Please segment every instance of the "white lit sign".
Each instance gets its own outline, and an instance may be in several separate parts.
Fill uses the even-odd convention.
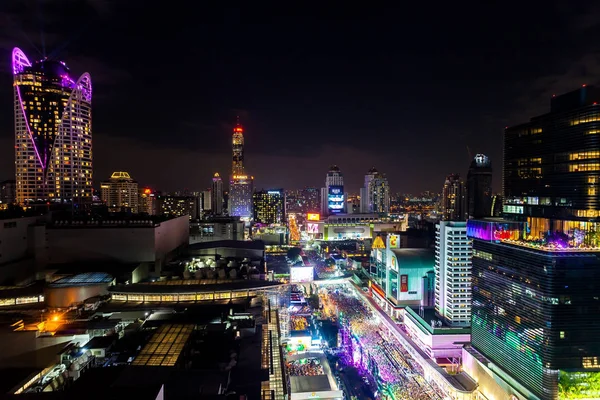
[[[291,267],[290,272],[290,283],[298,283],[309,282],[313,281],[314,277],[313,267]]]

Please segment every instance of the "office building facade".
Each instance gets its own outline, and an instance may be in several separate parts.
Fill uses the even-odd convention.
[[[223,212],[223,202],[224,204],[223,195],[223,182],[218,172],[214,174],[212,181],[211,194],[211,204],[210,208],[211,212],[215,215],[221,215]]]
[[[128,172],[118,171],[120,172],[113,172],[110,179],[101,183],[101,199],[107,206],[110,212],[127,212],[138,213],[138,202],[139,200],[138,183],[132,179]]]
[[[253,199],[254,221],[263,224],[285,224],[285,203],[285,193],[283,189],[271,189],[267,190],[256,191],[253,195]]]
[[[32,63],[19,48],[14,48],[12,54],[12,63],[14,83],[16,196],[17,203],[24,204],[42,201],[83,204],[92,202],[92,86],[90,74],[85,73],[76,79],[71,78],[70,70],[64,62],[46,58]]]
[[[337,165],[330,166],[330,168],[326,176],[325,187],[321,189],[321,215],[332,215],[346,212],[346,196],[344,192],[344,186],[343,175],[340,169]]]
[[[450,221],[442,221],[436,225],[435,248],[435,309],[438,316],[451,326],[469,326],[471,319],[471,284],[472,250],[471,242],[467,235],[466,222]]]
[[[157,205],[158,201],[158,197],[156,193],[152,189],[148,188],[140,188],[138,198],[138,213],[145,213],[149,215],[157,215],[158,211],[158,207]]]
[[[458,174],[452,174],[447,177],[443,187],[442,198],[442,216],[444,220],[451,221],[465,221],[467,212],[466,207],[466,192],[465,185]]]
[[[600,132],[600,90],[592,87],[583,88],[552,99],[550,112],[505,130],[503,183],[505,220],[469,220],[467,226],[468,236],[473,239],[473,266],[472,345],[520,394],[517,398],[553,400],[561,398],[600,398],[600,342],[596,339],[600,334],[600,307],[598,303],[600,288],[600,247],[597,186],[600,173],[600,143],[596,137]]]
[[[360,189],[360,213],[380,213],[385,214],[389,213],[390,201],[389,184],[385,174],[381,173],[374,167],[372,167],[365,176],[364,187]]]

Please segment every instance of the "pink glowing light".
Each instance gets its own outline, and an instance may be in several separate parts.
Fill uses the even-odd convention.
[[[25,55],[23,51],[15,47],[12,52],[12,60],[13,74],[15,75],[19,73],[23,72],[25,67],[30,67],[31,63]]]
[[[83,98],[86,102],[91,103],[92,95],[92,87],[91,78],[90,74],[86,72],[86,73],[82,74],[78,80],[76,84],[76,88],[81,91]]]
[[[31,66],[31,62],[27,58],[23,52],[18,48],[14,48],[12,54],[12,60],[13,72],[15,75],[23,72],[24,68]],[[31,141],[38,159],[43,169],[45,169],[45,165],[41,157],[34,139],[27,117],[26,112],[24,108],[19,86],[15,85],[16,92],[18,97],[19,104],[21,109],[27,130]]]

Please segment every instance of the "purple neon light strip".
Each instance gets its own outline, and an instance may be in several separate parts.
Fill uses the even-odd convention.
[[[36,144],[33,137],[33,134],[30,128],[27,117],[26,112],[23,105],[22,98],[20,92],[19,86],[17,85],[15,86],[17,93],[20,107],[23,114],[24,119],[27,130],[35,151],[38,159],[41,165],[42,165],[42,169],[45,169],[45,165],[41,158]]]

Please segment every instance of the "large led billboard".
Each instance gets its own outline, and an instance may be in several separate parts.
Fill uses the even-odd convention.
[[[290,283],[294,283],[313,282],[314,276],[313,267],[291,267],[290,272]]]
[[[316,234],[319,233],[319,225],[315,223],[308,223],[307,226],[307,232],[312,234]]]
[[[312,221],[320,221],[320,214],[316,213],[307,213],[307,220]]]
[[[328,210],[330,214],[342,213],[344,209],[344,193],[343,186],[329,186],[328,195]]]

